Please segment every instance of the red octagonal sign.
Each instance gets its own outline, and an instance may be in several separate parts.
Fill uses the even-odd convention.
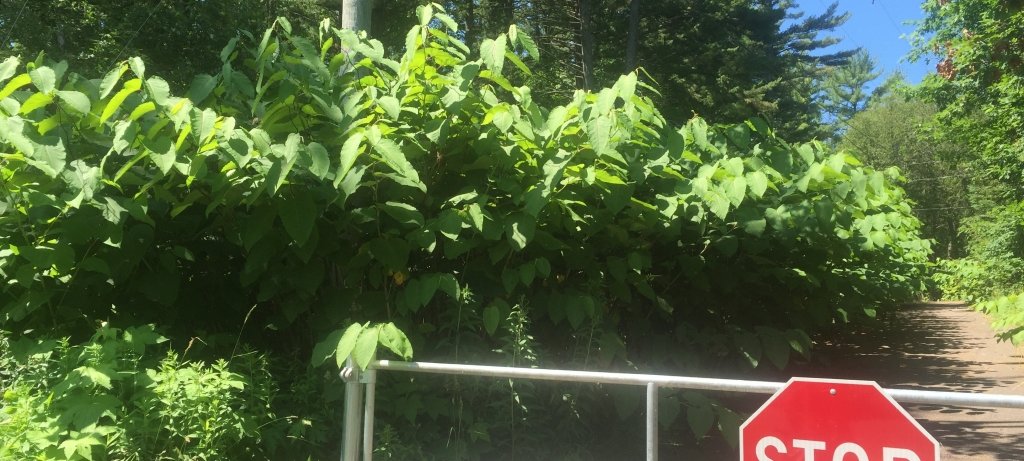
[[[740,461],[939,461],[939,444],[915,420],[874,382],[793,378],[786,386],[774,395],[740,427]]]

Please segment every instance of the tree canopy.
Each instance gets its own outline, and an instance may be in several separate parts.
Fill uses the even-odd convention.
[[[246,32],[263,30],[278,16],[288,17],[303,30],[312,31],[323,17],[338,17],[341,2],[332,0],[190,0],[178,2],[143,2],[128,0],[62,0],[58,1],[13,1],[0,3],[0,28],[7,38],[0,52],[0,57],[34,55],[42,52],[55,61],[67,61],[72,68],[89,75],[102,74],[119,62],[134,56],[142,57],[149,65],[151,72],[156,72],[177,89],[188,84],[196,73],[216,73],[221,63],[218,55],[224,44]]]
[[[1024,343],[1024,311],[1016,301],[1018,293],[1024,291],[1024,241],[1021,237],[1024,220],[1024,116],[1024,40],[1024,12],[1020,1],[970,0],[935,0],[924,3],[927,15],[917,33],[917,58],[938,57],[936,73],[929,76],[917,90],[916,95],[937,105],[936,132],[944,141],[958,146],[957,162],[964,166],[959,171],[966,176],[961,190],[970,202],[961,225],[964,258],[944,263],[938,277],[948,295],[976,301],[989,300],[981,305],[996,318],[996,325],[1004,338]]]
[[[922,234],[936,240],[935,253],[949,259],[965,255],[960,222],[967,214],[970,198],[962,192],[971,182],[967,172],[970,165],[961,159],[962,154],[956,145],[944,139],[933,124],[938,109],[931,103],[909,98],[907,94],[901,92],[875,100],[864,110],[855,114],[846,125],[837,147],[851,151],[867,164],[879,168],[896,166],[905,178],[904,188],[915,203],[914,214],[922,220]]]

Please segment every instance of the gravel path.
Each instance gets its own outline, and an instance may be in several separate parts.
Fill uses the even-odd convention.
[[[796,376],[877,381],[882,387],[1024,395],[1024,351],[994,338],[987,318],[961,302],[937,302],[908,306],[870,328],[847,330],[815,345],[814,359],[811,363],[791,364],[783,374],[763,367],[753,374],[730,377],[780,381]],[[903,405],[942,444],[942,461],[1024,461],[1024,409],[1002,409]],[[738,451],[728,446],[718,434],[693,447],[692,442],[662,444],[662,459],[697,460],[738,460]],[[765,402],[765,397],[751,394],[718,393],[716,397],[734,410],[749,414]]]
[[[892,316],[878,329],[854,333],[823,346],[818,352],[830,366],[794,370],[795,374],[878,381],[883,387],[906,388],[1024,395],[1024,362],[1022,351],[1004,342],[996,342],[986,316],[957,301],[914,305]],[[1024,461],[1024,410],[906,405],[907,410],[943,445],[942,460],[947,461],[967,460],[978,461]]]

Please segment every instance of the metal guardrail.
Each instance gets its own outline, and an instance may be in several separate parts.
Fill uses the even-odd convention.
[[[659,388],[685,389],[767,394],[773,394],[782,388],[786,383],[774,382],[660,375],[472,365],[423,362],[406,362],[382,360],[372,362],[366,371],[360,372],[350,359],[340,374],[346,384],[344,432],[341,461],[360,461],[360,446],[362,450],[362,461],[372,461],[376,374],[378,370],[398,371],[422,373],[589,383],[646,386],[646,461],[656,461],[658,441],[657,400]],[[897,402],[949,406],[1008,408],[1024,408],[1024,395],[1011,395],[901,389],[882,389]]]

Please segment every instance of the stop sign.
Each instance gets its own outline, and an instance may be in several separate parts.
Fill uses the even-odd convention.
[[[793,378],[748,419],[740,428],[740,461],[939,461],[939,444],[915,420],[874,382],[801,378]]]

